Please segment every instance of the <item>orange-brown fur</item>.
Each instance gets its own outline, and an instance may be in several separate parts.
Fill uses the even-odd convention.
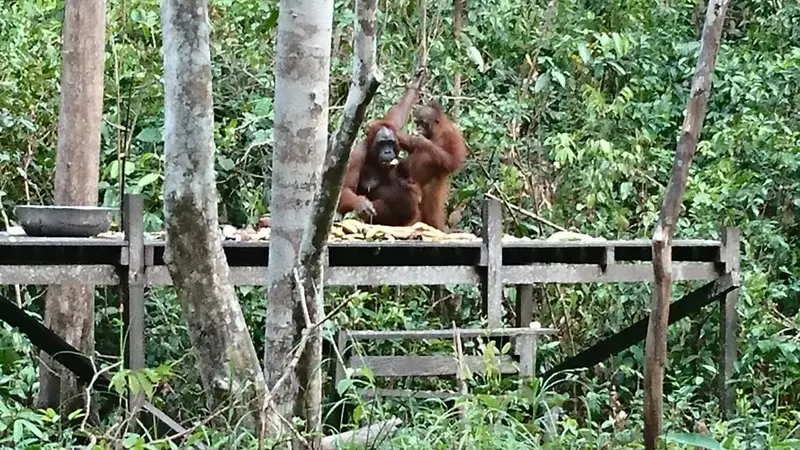
[[[441,107],[435,101],[421,108],[415,113],[415,119],[423,135],[413,135],[399,134],[401,145],[409,153],[408,162],[410,174],[414,181],[420,185],[422,191],[421,216],[423,222],[443,231],[447,231],[445,215],[446,203],[449,193],[449,176],[463,168],[467,152],[465,143],[460,131],[452,121],[441,111]]]
[[[421,216],[419,206],[422,193],[411,179],[408,166],[405,162],[391,168],[383,167],[378,163],[374,150],[375,135],[381,127],[388,127],[396,136],[408,120],[412,105],[418,101],[420,91],[409,87],[382,120],[372,121],[368,126],[366,139],[356,145],[351,154],[344,180],[337,210],[341,214],[356,210],[365,199],[371,200],[377,214],[370,220],[376,224],[404,226],[412,224],[420,220]],[[360,190],[361,181],[368,176],[379,179],[378,186],[369,191]]]

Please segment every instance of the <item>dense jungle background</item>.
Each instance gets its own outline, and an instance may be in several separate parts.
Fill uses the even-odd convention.
[[[467,168],[455,177],[448,210],[453,227],[479,232],[482,195],[488,191],[570,229],[610,239],[650,238],[669,174],[695,62],[706,2],[694,0],[488,0],[467,2],[462,38],[454,39],[452,2],[428,1],[429,78],[423,98],[439,100],[448,111],[459,110],[458,122],[471,149]],[[734,0],[729,10],[705,125],[692,169],[677,238],[718,238],[722,226],[741,227],[743,258],[738,360],[735,373],[736,409],[733,420],[721,421],[716,394],[718,307],[714,305],[670,328],[665,388],[665,428],[672,433],[699,431],[730,449],[800,448],[800,113],[800,4],[779,0]],[[539,386],[536,417],[522,419],[520,400],[483,397],[470,410],[467,428],[445,419],[446,405],[421,401],[358,406],[352,419],[361,422],[393,413],[414,426],[397,434],[390,448],[501,448],[641,448],[643,343],[558,386]],[[269,212],[264,193],[269,186],[272,138],[273,56],[278,4],[276,0],[243,1],[213,0],[211,10],[218,183],[222,222],[245,227]],[[51,204],[58,116],[62,3],[54,0],[0,0],[0,201],[3,225],[14,220],[15,204]],[[119,205],[122,153],[125,192],[145,195],[147,230],[162,229],[163,105],[161,38],[158,0],[109,1],[101,185],[103,206]],[[559,327],[559,339],[546,342],[538,353],[542,371],[646,315],[652,291],[645,285],[542,286],[538,291],[542,325]],[[0,327],[0,445],[4,448],[69,448],[82,432],[75,426],[62,425],[55,412],[33,409],[39,363],[26,337],[4,325]],[[206,414],[185,327],[172,290],[148,290],[147,353],[151,377],[138,378],[148,391],[158,391],[157,403],[179,420],[202,419]],[[337,315],[336,328],[381,329],[444,327],[427,288],[330,289],[326,301],[331,306],[352,295],[352,303]],[[410,78],[419,50],[421,29],[417,0],[393,0],[380,3],[379,64],[386,77],[367,117],[382,116]],[[351,77],[353,1],[335,2],[331,101],[333,130]],[[116,291],[98,288],[96,350],[111,362],[120,354],[121,313]],[[265,291],[258,288],[236,288],[259,352],[263,356]],[[505,231],[516,236],[545,237],[556,230],[505,210]],[[231,448],[247,439],[236,425],[216,424],[201,436],[215,448]],[[461,318],[466,325],[479,322],[476,288],[448,285],[447,294],[462,297]],[[44,287],[23,287],[22,301],[30,311],[42,314]],[[492,392],[503,387],[500,380],[490,377],[472,382],[477,392]],[[140,436],[128,434],[128,448],[162,448]],[[413,353],[417,347],[380,344],[384,352]],[[697,286],[686,282],[677,287],[674,298]],[[461,73],[461,94],[454,97],[453,79]],[[0,292],[9,299],[15,295],[14,286],[2,286]],[[100,437],[112,417],[90,432]]]

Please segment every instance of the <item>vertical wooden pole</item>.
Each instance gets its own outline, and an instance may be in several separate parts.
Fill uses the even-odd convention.
[[[737,335],[738,317],[736,309],[739,292],[738,286],[719,300],[720,312],[720,334],[719,338],[720,348],[719,371],[719,394],[721,415],[725,418],[731,417],[735,407],[735,399],[734,390],[729,384],[733,375],[733,367],[737,357]],[[724,228],[722,236],[722,253],[721,258],[725,265],[725,272],[730,272],[737,285],[740,266],[740,228]]]
[[[516,327],[528,327],[534,318],[536,307],[534,300],[534,286],[530,284],[516,285],[516,295],[517,299],[516,308]]]
[[[127,270],[122,270],[120,287],[123,301],[124,325],[126,337],[125,354],[125,367],[134,370],[144,369],[145,365],[144,309],[145,268],[143,218],[143,200],[141,196],[126,194],[123,203],[123,228],[128,250],[128,263]],[[132,412],[138,411],[145,397],[140,393],[131,397],[129,407]]]
[[[486,199],[483,204],[482,215],[482,255],[481,259],[485,264],[485,270],[482,274],[481,281],[481,289],[484,311],[487,315],[489,328],[500,328],[502,323],[502,307],[503,285],[501,273],[502,269],[502,222],[500,202],[494,199]]]

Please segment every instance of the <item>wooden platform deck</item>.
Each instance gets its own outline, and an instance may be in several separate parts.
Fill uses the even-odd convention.
[[[479,268],[486,267],[484,243],[479,240],[443,242],[405,241],[383,242],[335,242],[329,244],[326,276],[328,285],[414,285],[437,284],[479,284]],[[650,240],[619,240],[576,242],[558,242],[543,240],[501,240],[503,284],[613,282],[651,281],[652,276]],[[125,239],[97,238],[48,238],[17,236],[0,233],[0,284],[49,284],[80,281],[100,285],[115,285],[119,283],[117,267],[128,266],[129,244]],[[717,278],[722,242],[713,240],[678,240],[673,243],[674,276],[676,280],[703,280]],[[269,249],[269,241],[224,241],[223,245],[231,270],[232,282],[237,285],[265,285]],[[165,245],[164,240],[144,240],[145,281],[146,285],[167,285],[172,284],[163,259]]]

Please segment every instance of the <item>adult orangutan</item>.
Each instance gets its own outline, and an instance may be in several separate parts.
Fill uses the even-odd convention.
[[[449,176],[463,168],[467,151],[466,145],[459,129],[442,111],[438,102],[434,101],[419,108],[414,113],[415,122],[418,128],[419,135],[399,134],[400,144],[409,154],[407,162],[412,179],[420,186],[422,193],[420,209],[422,222],[443,231],[448,231],[445,221],[445,209],[449,191]]]
[[[421,192],[413,182],[407,165],[398,161],[399,146],[398,133],[407,123],[412,106],[419,100],[419,88],[410,85],[382,120],[369,123],[366,140],[358,143],[351,153],[344,179],[337,210],[342,215],[354,210],[362,220],[376,224],[398,226],[410,225],[419,221]]]

